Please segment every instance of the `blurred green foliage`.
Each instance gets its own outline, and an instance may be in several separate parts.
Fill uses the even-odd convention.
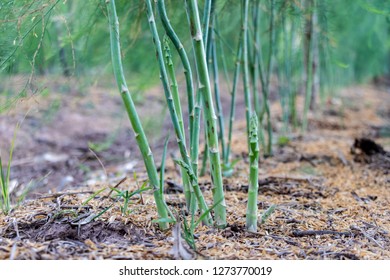
[[[109,36],[106,12],[103,0],[68,1],[64,0],[1,0],[0,5],[0,68],[2,75],[25,74],[57,74],[98,77],[111,73]],[[378,0],[319,0],[317,30],[320,38],[321,80],[323,84],[330,83],[342,85],[357,81],[364,81],[378,75],[389,73],[390,61],[390,1]],[[125,69],[132,76],[129,80],[131,86],[147,87],[158,82],[158,70],[146,16],[144,0],[132,1],[119,0],[116,4],[120,21],[121,39]],[[304,14],[299,0],[278,0],[277,7],[278,49],[282,50],[287,41],[283,37],[294,31],[293,52],[289,54],[278,52],[278,64],[284,59],[291,65],[292,71],[301,71],[301,39]],[[240,1],[226,0],[217,0],[218,29],[218,37],[224,49],[225,58],[230,71],[234,66],[234,49],[237,44],[240,26]],[[167,0],[166,4],[171,21],[191,58],[192,52],[184,1]],[[268,37],[269,1],[261,0],[262,6],[261,22],[262,38],[262,48],[266,54],[268,46]],[[286,16],[290,23],[285,30],[287,34],[282,32],[282,13]],[[199,4],[202,8],[205,0],[199,0]],[[159,24],[161,35],[163,30]]]

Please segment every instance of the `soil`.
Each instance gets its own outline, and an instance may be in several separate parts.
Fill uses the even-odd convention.
[[[0,147],[4,158],[11,141],[15,123],[25,118],[17,135],[12,171],[14,203],[23,192],[29,191],[26,199],[13,209],[9,215],[0,214],[0,259],[172,259],[176,258],[211,259],[390,259],[390,139],[388,133],[390,126],[390,90],[383,85],[364,85],[351,87],[341,90],[336,97],[328,99],[317,111],[309,115],[309,132],[303,135],[298,131],[289,133],[289,143],[274,146],[274,156],[260,159],[258,208],[261,215],[274,204],[277,208],[264,223],[258,225],[257,234],[245,231],[245,218],[248,184],[248,163],[245,131],[244,110],[238,109],[231,156],[240,160],[232,177],[224,179],[227,209],[228,227],[224,229],[199,226],[194,234],[196,249],[191,249],[176,231],[184,230],[178,226],[162,232],[154,221],[157,217],[152,194],[147,191],[130,198],[127,210],[123,214],[124,200],[113,197],[111,187],[131,193],[138,190],[146,178],[143,165],[115,88],[100,86],[82,87],[75,81],[59,80],[43,81],[50,92],[48,96],[40,95],[22,99],[10,111],[0,116]],[[149,90],[137,106],[147,128],[156,136],[151,141],[156,160],[160,162],[163,139],[170,128],[160,88]],[[167,162],[165,194],[168,205],[176,210],[182,221],[190,220],[185,207],[179,174],[170,157]],[[199,180],[207,202],[212,205],[210,176],[207,174]],[[281,108],[275,101],[272,105],[274,130],[281,131]],[[227,113],[229,98],[223,98],[223,105]],[[170,151],[175,151],[175,143],[171,140]],[[244,101],[240,97],[237,104]]]

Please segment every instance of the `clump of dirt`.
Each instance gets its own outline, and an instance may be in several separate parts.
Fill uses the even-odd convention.
[[[42,224],[42,222],[36,222],[29,224],[18,224],[19,238],[26,239],[37,242],[41,242],[58,239],[61,240],[74,240],[83,242],[88,239],[95,243],[116,244],[134,244],[143,240],[134,226],[126,226],[118,222],[113,223],[109,223],[101,221],[94,221],[84,225],[73,225],[69,223],[49,222]],[[8,238],[14,238],[17,237],[15,230],[4,234]]]
[[[359,138],[355,140],[353,145],[351,148],[351,152],[354,156],[355,161],[369,164],[373,169],[383,170],[387,175],[390,169],[390,152],[385,151],[383,147],[372,140],[367,138]]]
[[[359,150],[366,155],[370,156],[376,154],[387,154],[386,152],[381,145],[379,145],[372,140],[367,138],[358,138],[360,139],[355,139],[352,149],[352,153],[356,153],[357,148]]]

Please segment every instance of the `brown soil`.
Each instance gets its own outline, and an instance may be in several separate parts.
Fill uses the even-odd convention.
[[[245,216],[248,182],[244,112],[239,110],[233,144],[233,157],[242,158],[237,166],[233,177],[224,180],[229,225],[225,230],[200,226],[195,233],[196,250],[192,250],[185,244],[186,251],[195,259],[390,259],[390,176],[390,141],[382,131],[388,131],[390,121],[390,96],[382,88],[360,85],[343,90],[338,98],[331,99],[322,110],[310,115],[309,131],[305,136],[290,134],[290,143],[281,147],[275,145],[274,157],[260,159],[259,212],[262,213],[272,205],[276,205],[276,210],[258,229],[256,234],[245,231]],[[96,191],[116,184],[125,176],[131,177],[117,186],[121,190],[136,191],[146,177],[131,135],[121,127],[128,126],[125,117],[112,146],[97,155],[105,165],[108,177],[99,177],[104,173],[95,157],[88,149],[88,142],[106,138],[113,130],[113,115],[121,106],[119,99],[100,87],[87,89],[91,96],[82,96],[75,91],[70,99],[65,98],[53,121],[42,125],[40,111],[31,113],[24,122],[18,138],[19,144],[15,152],[17,163],[12,176],[22,182],[38,176],[44,176],[48,169],[53,169],[52,177],[47,177],[43,189],[34,192],[44,193],[51,188],[52,194],[44,194],[22,203],[7,216],[0,215],[0,259],[169,259],[188,256],[177,251],[177,236],[170,230],[163,233],[153,221],[156,217],[153,196],[147,192],[134,196],[125,215],[120,214],[123,201],[109,197],[109,188],[95,196],[88,203],[84,203]],[[181,190],[180,179],[172,161],[168,159],[166,175],[166,198],[168,204],[176,209],[182,219],[190,219],[183,206],[184,198]],[[12,128],[23,110],[23,103],[5,117],[0,117],[1,147],[12,137]],[[156,90],[147,95],[148,106],[140,105],[141,113],[150,112],[152,107],[161,112],[161,98]],[[62,154],[68,157],[61,163],[42,160],[37,163],[37,158],[49,150],[54,155]],[[207,202],[212,205],[210,179],[208,175],[199,179]],[[275,127],[280,127],[280,106],[274,102],[273,107]],[[38,100],[37,106],[48,108],[53,97]],[[161,153],[161,141],[157,138],[152,145],[157,154]],[[57,185],[67,176],[72,176],[74,181],[62,186]],[[87,165],[91,171],[80,171],[80,162]],[[88,109],[90,97],[98,111]],[[135,180],[132,175],[135,170],[138,174]],[[85,183],[88,178],[93,180]]]

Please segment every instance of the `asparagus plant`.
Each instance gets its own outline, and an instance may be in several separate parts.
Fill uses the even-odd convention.
[[[224,167],[227,174],[232,173],[231,167],[230,156],[231,147],[233,130],[233,125],[235,118],[235,111],[236,97],[237,87],[240,75],[240,71],[242,52],[242,39],[241,41],[242,34],[242,30],[240,33],[240,37],[238,45],[236,54],[235,67],[233,79],[233,84],[232,88],[231,93],[230,112],[229,119],[228,138],[226,151],[224,159]]]
[[[115,0],[107,0],[106,3],[108,14],[110,33],[111,55],[112,63],[116,82],[118,87],[131,124],[135,134],[135,138],[142,155],[147,172],[150,184],[153,189],[154,197],[160,221],[159,226],[163,229],[167,229],[168,225],[166,221],[169,221],[169,210],[165,202],[164,198],[159,189],[159,181],[156,167],[152,152],[148,143],[148,141],[141,123],[125,79],[122,65],[120,44],[119,25],[118,18],[116,12]]]
[[[163,43],[164,47],[165,61],[168,74],[169,75],[171,92],[172,92],[173,103],[179,124],[182,136],[183,136],[183,141],[186,142],[185,138],[185,134],[183,116],[182,112],[180,99],[178,86],[177,82],[173,63],[170,49],[169,45],[169,41],[168,37],[164,36]],[[185,197],[186,201],[187,209],[190,209],[192,191],[187,173],[184,168],[181,168],[182,180]]]
[[[211,43],[209,39],[210,38],[210,32],[212,32],[212,28],[210,28],[210,24],[212,27],[213,15],[213,11],[215,8],[215,0],[206,0],[204,6],[203,16],[202,23],[203,36],[204,46],[206,50],[206,56],[210,55],[209,54],[209,44]]]
[[[225,158],[226,148],[225,143],[225,139],[224,134],[225,136],[224,120],[223,115],[222,104],[220,96],[219,77],[218,78],[219,73],[218,60],[216,48],[215,38],[213,34],[211,40],[212,47],[211,45],[212,52],[211,56],[212,62],[212,72],[214,84],[214,92],[216,103],[216,107],[218,122],[218,128],[219,126],[218,134],[219,140],[221,144],[222,156],[222,158]]]
[[[215,6],[215,0],[206,0],[204,6],[202,26],[201,28],[203,31],[203,39],[206,56],[206,60],[209,64],[208,68],[209,76],[213,67],[212,62],[212,37],[214,26],[213,28],[215,17],[214,18]],[[200,176],[204,176],[206,172],[208,157],[209,159],[208,150],[209,150],[207,138],[207,130],[204,130],[204,135],[205,139],[204,144],[204,152],[202,160],[202,164],[200,172]],[[201,99],[201,94],[200,97]]]
[[[204,177],[207,171],[208,154],[208,148],[207,137],[207,133],[205,130],[204,137],[204,145],[202,161],[200,170],[199,172],[199,176]]]
[[[290,69],[288,77],[289,87],[291,88],[289,92],[290,92],[289,97],[289,105],[290,121],[294,129],[298,126],[298,122],[296,104],[296,100],[298,88],[298,84],[296,72],[299,72],[295,68],[297,67],[296,58],[295,60],[297,50],[294,49],[294,43],[299,33],[296,31],[298,24],[296,18],[290,18],[291,21],[289,35],[289,65]],[[291,5],[292,8],[294,13],[296,8],[294,5]]]
[[[259,97],[258,90],[259,65],[259,58],[261,51],[260,46],[261,48],[260,41],[260,34],[259,30],[260,26],[260,0],[257,0],[253,9],[253,27],[254,39],[253,58],[252,75],[252,79],[253,97],[254,109],[258,117],[260,114],[261,110]]]
[[[260,34],[261,19],[260,14],[261,11],[260,0],[258,0],[254,3],[253,12],[253,21],[254,45],[252,59],[252,69],[251,73],[253,93],[253,97],[254,109],[257,115],[257,116],[261,116],[260,92],[259,89],[259,77],[262,86],[263,93],[265,89],[264,80],[262,53]],[[258,122],[259,124],[259,130],[258,128],[259,137],[263,150],[267,150],[266,149],[265,141],[263,131],[262,122]]]
[[[244,86],[245,108],[245,112],[247,127],[247,138],[248,150],[250,146],[249,137],[250,139],[250,126],[251,104],[251,97],[249,79],[249,70],[248,43],[249,45],[248,38],[248,24],[249,4],[249,0],[242,0],[243,10],[242,21],[241,23],[243,35],[242,37],[243,53],[243,82]]]
[[[314,35],[314,7],[315,3],[314,0],[306,0],[305,3],[306,16],[305,18],[304,51],[304,63],[306,72],[305,75],[305,98],[303,114],[302,121],[302,130],[305,131],[307,130],[307,116],[309,109],[311,103],[313,98],[313,73],[314,67],[313,69]]]
[[[166,99],[170,115],[177,139],[177,141],[182,159],[181,166],[186,169],[189,179],[190,179],[193,190],[198,201],[199,208],[203,214],[209,210],[198,184],[197,179],[193,172],[186,146],[185,140],[180,126],[178,117],[169,85],[167,72],[164,61],[164,57],[154,17],[152,6],[150,0],[146,0],[147,12],[147,16],[157,56],[161,80],[163,85],[165,97]],[[204,220],[204,224],[208,225],[212,224],[212,218],[210,214],[207,214]]]
[[[173,101],[179,124],[184,141],[185,141],[185,134],[183,116],[182,112],[178,86],[173,63],[172,58],[171,51],[169,45],[168,38],[164,35],[163,41],[164,51],[165,63],[170,82],[170,85]]]
[[[291,78],[291,62],[290,49],[289,44],[290,44],[287,30],[286,5],[281,10],[281,30],[279,31],[280,41],[278,52],[278,65],[281,65],[278,68],[278,80],[280,81],[278,87],[279,87],[281,108],[282,108],[282,113],[283,127],[282,132],[285,136],[288,132],[289,118],[290,113],[289,110],[289,99],[291,95],[291,88],[290,84]]]
[[[209,72],[213,80],[214,90],[214,94],[216,106],[216,110],[218,122],[218,137],[221,144],[222,158],[226,157],[225,156],[226,149],[224,135],[224,122],[221,98],[220,94],[219,79],[219,72],[217,50],[217,46],[215,36],[216,20],[215,5],[215,1],[212,1],[211,6],[209,26],[208,39],[208,45],[206,49],[208,56],[207,54],[210,70],[209,68]]]
[[[198,8],[197,1],[195,0],[187,0],[188,13],[189,15],[192,39],[194,49],[197,68],[197,72],[199,81],[199,90],[202,96],[204,112],[206,122],[205,128],[207,132],[208,153],[210,160],[211,175],[213,186],[212,190],[215,207],[215,221],[217,227],[226,227],[226,206],[224,196],[221,168],[220,156],[217,131],[217,119],[215,113],[210,84],[208,68],[207,67],[206,54],[203,40]]]
[[[249,138],[250,144],[249,150],[250,168],[248,196],[247,208],[246,213],[246,227],[248,231],[255,232],[257,231],[257,219],[258,211],[257,207],[258,185],[258,160],[259,156],[258,135],[258,122],[256,113],[253,113],[250,120],[250,134]]]
[[[161,20],[163,26],[167,35],[172,42],[174,46],[180,57],[181,61],[183,65],[186,82],[186,86],[188,103],[189,125],[191,149],[191,151],[194,144],[192,134],[193,136],[193,130],[195,113],[195,109],[200,109],[200,107],[194,106],[194,95],[193,82],[192,75],[193,77],[191,66],[186,52],[179,38],[170,23],[167,15],[164,0],[158,0],[157,5]],[[197,156],[197,150],[196,153]]]
[[[261,128],[262,126],[265,114],[267,118],[267,132],[268,138],[266,147],[265,151],[265,155],[272,155],[272,134],[271,115],[269,101],[270,83],[270,79],[273,67],[274,56],[275,34],[275,0],[270,0],[270,6],[271,12],[269,26],[269,42],[268,62],[267,67],[263,66],[263,60],[261,54],[259,57],[259,65],[258,63],[260,79],[262,87],[262,91],[263,99],[262,109],[259,117],[259,121]],[[257,51],[261,51],[261,47],[259,45]],[[259,134],[262,135],[262,133]]]
[[[180,57],[181,61],[183,65],[186,84],[188,103],[189,124],[190,136],[190,153],[192,169],[195,177],[198,177],[198,162],[199,140],[200,123],[201,107],[201,95],[198,93],[196,97],[196,104],[194,99],[193,76],[191,66],[186,52],[179,38],[175,32],[169,21],[166,11],[164,0],[158,0],[157,5],[162,23],[167,35],[170,39],[174,45]]]
[[[267,118],[267,131],[268,139],[266,155],[272,155],[272,134],[271,115],[269,102],[270,84],[270,78],[272,73],[274,61],[274,56],[275,34],[275,9],[276,11],[275,4],[275,0],[270,0],[270,7],[271,11],[270,22],[270,32],[268,61],[267,68],[266,89],[263,102],[265,111]]]

